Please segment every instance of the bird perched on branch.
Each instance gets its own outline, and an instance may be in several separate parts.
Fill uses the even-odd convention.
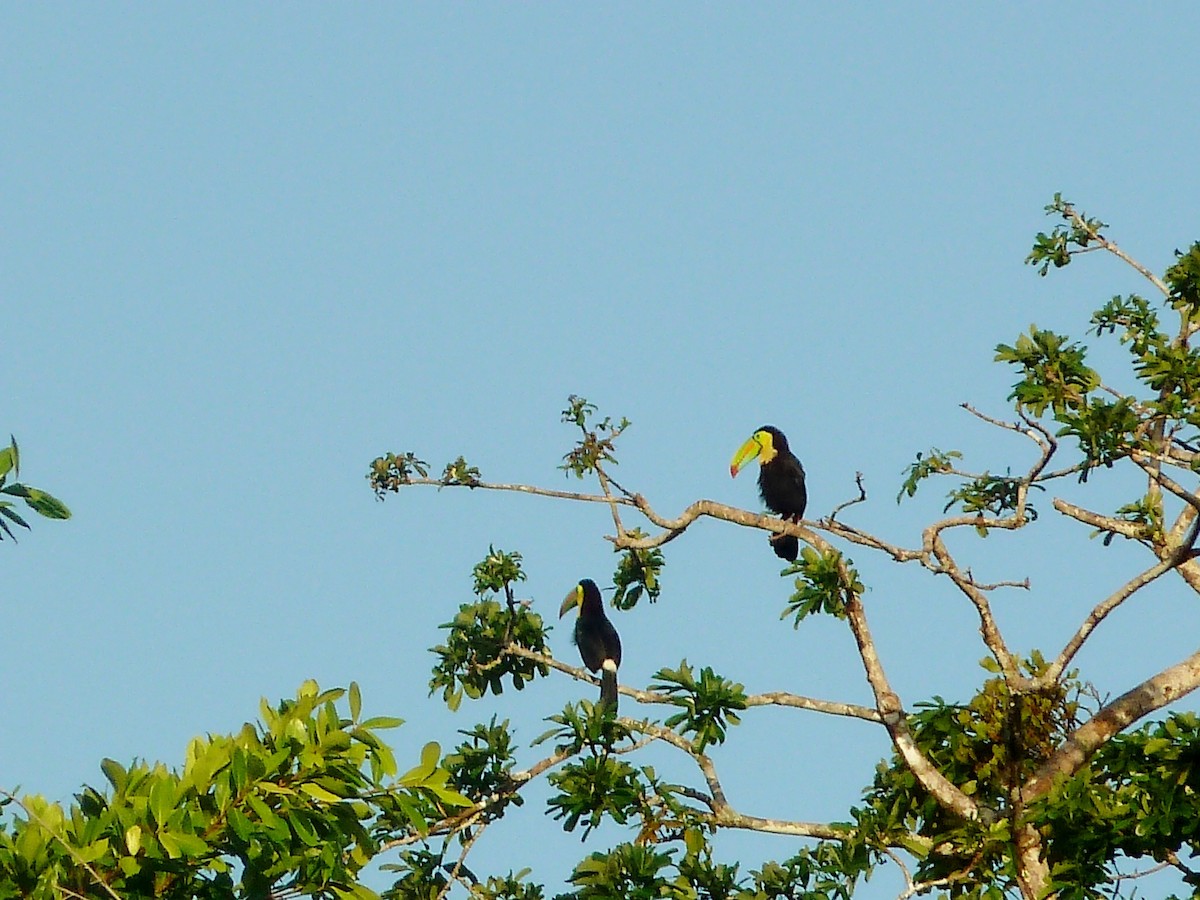
[[[807,500],[804,469],[796,456],[790,451],[786,437],[780,430],[772,426],[762,426],[739,448],[730,465],[731,477],[736,477],[741,468],[756,457],[760,465],[758,484],[761,497],[768,509],[778,514],[785,520],[795,522],[803,517]],[[799,546],[798,539],[790,535],[772,534],[769,539],[776,556],[793,563],[798,556]]]
[[[560,609],[560,618],[575,606],[579,610],[574,629],[574,639],[586,668],[593,673],[601,672],[600,704],[615,711],[618,699],[617,688],[617,671],[621,661],[621,643],[615,628],[606,616],[600,591],[592,579],[583,579],[565,598]]]

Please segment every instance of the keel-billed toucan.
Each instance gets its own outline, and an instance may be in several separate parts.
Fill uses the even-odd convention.
[[[803,517],[807,500],[804,469],[796,456],[790,451],[787,440],[780,430],[772,426],[762,426],[741,446],[733,458],[730,468],[731,476],[736,477],[740,469],[751,460],[757,458],[760,465],[758,480],[760,495],[767,508],[789,521],[798,521]],[[800,547],[795,536],[773,534],[770,539],[775,554],[782,559],[795,562]]]
[[[621,644],[617,632],[605,614],[601,593],[593,580],[584,578],[565,598],[560,609],[560,618],[575,606],[579,611],[574,628],[574,639],[586,667],[592,672],[601,671],[601,684],[600,703],[615,710],[617,703],[617,670],[621,661]]]

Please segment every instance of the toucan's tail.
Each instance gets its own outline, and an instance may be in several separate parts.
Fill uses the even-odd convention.
[[[772,534],[769,539],[775,554],[781,559],[791,562],[795,562],[799,553],[799,545],[798,538],[792,535]]]
[[[600,704],[606,708],[616,712],[618,701],[617,678],[617,672],[615,664],[610,660],[605,660],[602,666],[601,677],[601,683]]]

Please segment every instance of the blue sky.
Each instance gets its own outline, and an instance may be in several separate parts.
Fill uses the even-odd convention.
[[[1158,272],[1198,234],[1196,17],[1181,2],[1127,8],[1017,3],[1000,6],[632,5],[23,5],[0,10],[0,294],[3,298],[3,421],[23,447],[24,479],[65,499],[76,515],[4,546],[2,784],[65,799],[83,782],[100,783],[99,758],[179,760],[194,733],[230,731],[311,676],[327,686],[359,680],[367,709],[408,719],[395,738],[403,753],[492,715],[511,716],[527,741],[580,687],[561,679],[453,716],[425,696],[435,630],[470,593],[470,568],[492,544],[524,553],[534,604],[548,615],[578,577],[610,578],[607,512],[533,498],[425,490],[374,503],[363,476],[372,457],[411,449],[438,466],[462,452],[491,479],[563,486],[555,466],[573,437],[557,416],[571,392],[635,422],[623,443],[621,479],[670,514],[700,496],[757,508],[752,476],[729,481],[728,457],[753,428],[768,421],[786,430],[808,470],[813,516],[848,498],[860,469],[873,499],[852,521],[906,544],[941,507],[938,491],[896,508],[900,471],[920,449],[959,447],[977,469],[1024,466],[1029,451],[958,410],[964,399],[1000,415],[1012,376],[990,361],[994,347],[1033,323],[1080,335],[1088,312],[1114,294],[1144,289],[1133,274],[1098,256],[1045,280],[1021,263],[1056,189],[1105,219],[1124,247]],[[788,591],[760,534],[705,522],[669,548],[663,601],[617,619],[627,649],[622,678],[637,685],[685,656],[748,685],[862,702],[870,699],[848,634],[838,622],[808,621],[798,632],[776,618]],[[718,754],[735,804],[748,813],[810,819],[841,818],[888,746],[870,726],[768,711],[751,717]],[[1089,606],[1145,563],[1128,547],[1101,548],[1047,510],[1038,531],[958,547],[983,577],[1034,579],[1035,592],[1006,594],[996,610],[1015,647],[1057,649]],[[906,703],[970,693],[982,652],[969,611],[940,584],[860,556],[883,660]],[[1115,692],[1190,652],[1194,602],[1165,583],[1103,630],[1079,663],[1103,692]],[[529,866],[555,890],[584,849],[543,821],[535,803],[471,855],[478,872]],[[723,846],[747,866],[792,852],[789,841],[733,837]],[[1095,494],[1119,504],[1128,494],[1117,477],[1095,479]],[[892,871],[863,894],[893,897],[903,885]],[[566,628],[557,630],[555,652],[573,659]]]

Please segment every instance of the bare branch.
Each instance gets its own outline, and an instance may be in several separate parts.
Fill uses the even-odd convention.
[[[1116,533],[1133,540],[1145,541],[1144,527],[1138,523],[1115,518],[1103,515],[1072,504],[1060,498],[1054,498],[1053,503],[1054,508],[1059,512],[1065,515],[1099,530]]]
[[[859,471],[855,473],[855,480],[858,491],[858,496],[842,503],[835,507],[830,513],[828,517],[828,521],[832,522],[842,510],[856,504],[866,501],[867,497],[863,481],[863,473]]]
[[[991,610],[984,589],[976,584],[973,577],[962,572],[942,539],[940,523],[936,523],[925,530],[924,541],[942,570],[975,607],[979,621],[979,632],[984,643],[992,654],[1009,684],[1014,685],[1020,683],[1022,677],[1016,661],[1006,645]]]
[[[465,488],[469,490],[489,490],[525,493],[550,498],[571,500],[584,502],[611,503],[615,502],[622,505],[636,506],[632,499],[614,498],[601,495],[537,487],[532,485],[505,483],[492,483],[480,481],[465,484],[453,483],[449,484],[439,479],[425,478],[411,478],[403,484],[407,485],[424,485],[442,488]]]
[[[779,691],[746,696],[746,707],[773,706],[789,707],[881,723],[882,719],[877,711],[868,707],[834,701],[829,701]],[[596,685],[600,685],[600,680],[583,668],[570,665],[559,660],[516,645],[510,645],[502,652],[543,664],[581,681]],[[664,693],[619,685],[618,692],[644,704],[674,705],[670,697]]]
[[[438,894],[436,900],[443,900],[455,883],[461,880],[461,872],[468,854],[486,828],[488,823],[481,823],[468,840],[464,842],[458,859],[449,874],[449,879]]]
[[[1178,565],[1180,559],[1173,553],[1170,557],[1160,561],[1123,585],[1094,607],[1043,675],[1036,680],[1038,686],[1047,685],[1057,680],[1094,630],[1109,614],[1138,591]]]
[[[1026,422],[1024,427],[1018,424],[998,419],[982,412],[968,402],[962,402],[960,407],[981,420],[996,427],[1012,431],[1028,438],[1036,443],[1040,447],[1045,449],[1051,446],[1043,429],[1034,428],[1031,423]]]
[[[679,749],[693,759],[709,787],[710,797],[693,791],[693,799],[698,799],[710,808],[711,814],[700,814],[717,827],[736,828],[794,836],[833,840],[845,840],[854,833],[851,829],[821,823],[774,819],[746,815],[738,812],[730,806],[714,764],[709,756],[695,749],[692,743],[672,730],[646,722],[621,717],[617,720],[630,730],[648,734]]]
[[[1079,215],[1072,205],[1066,204],[1062,212],[1079,228],[1083,230],[1105,250],[1111,253],[1133,268],[1158,288],[1166,297],[1170,297],[1170,291],[1160,278],[1143,265],[1128,255],[1113,242],[1102,236],[1086,219]],[[1086,252],[1086,249],[1077,252]]]

